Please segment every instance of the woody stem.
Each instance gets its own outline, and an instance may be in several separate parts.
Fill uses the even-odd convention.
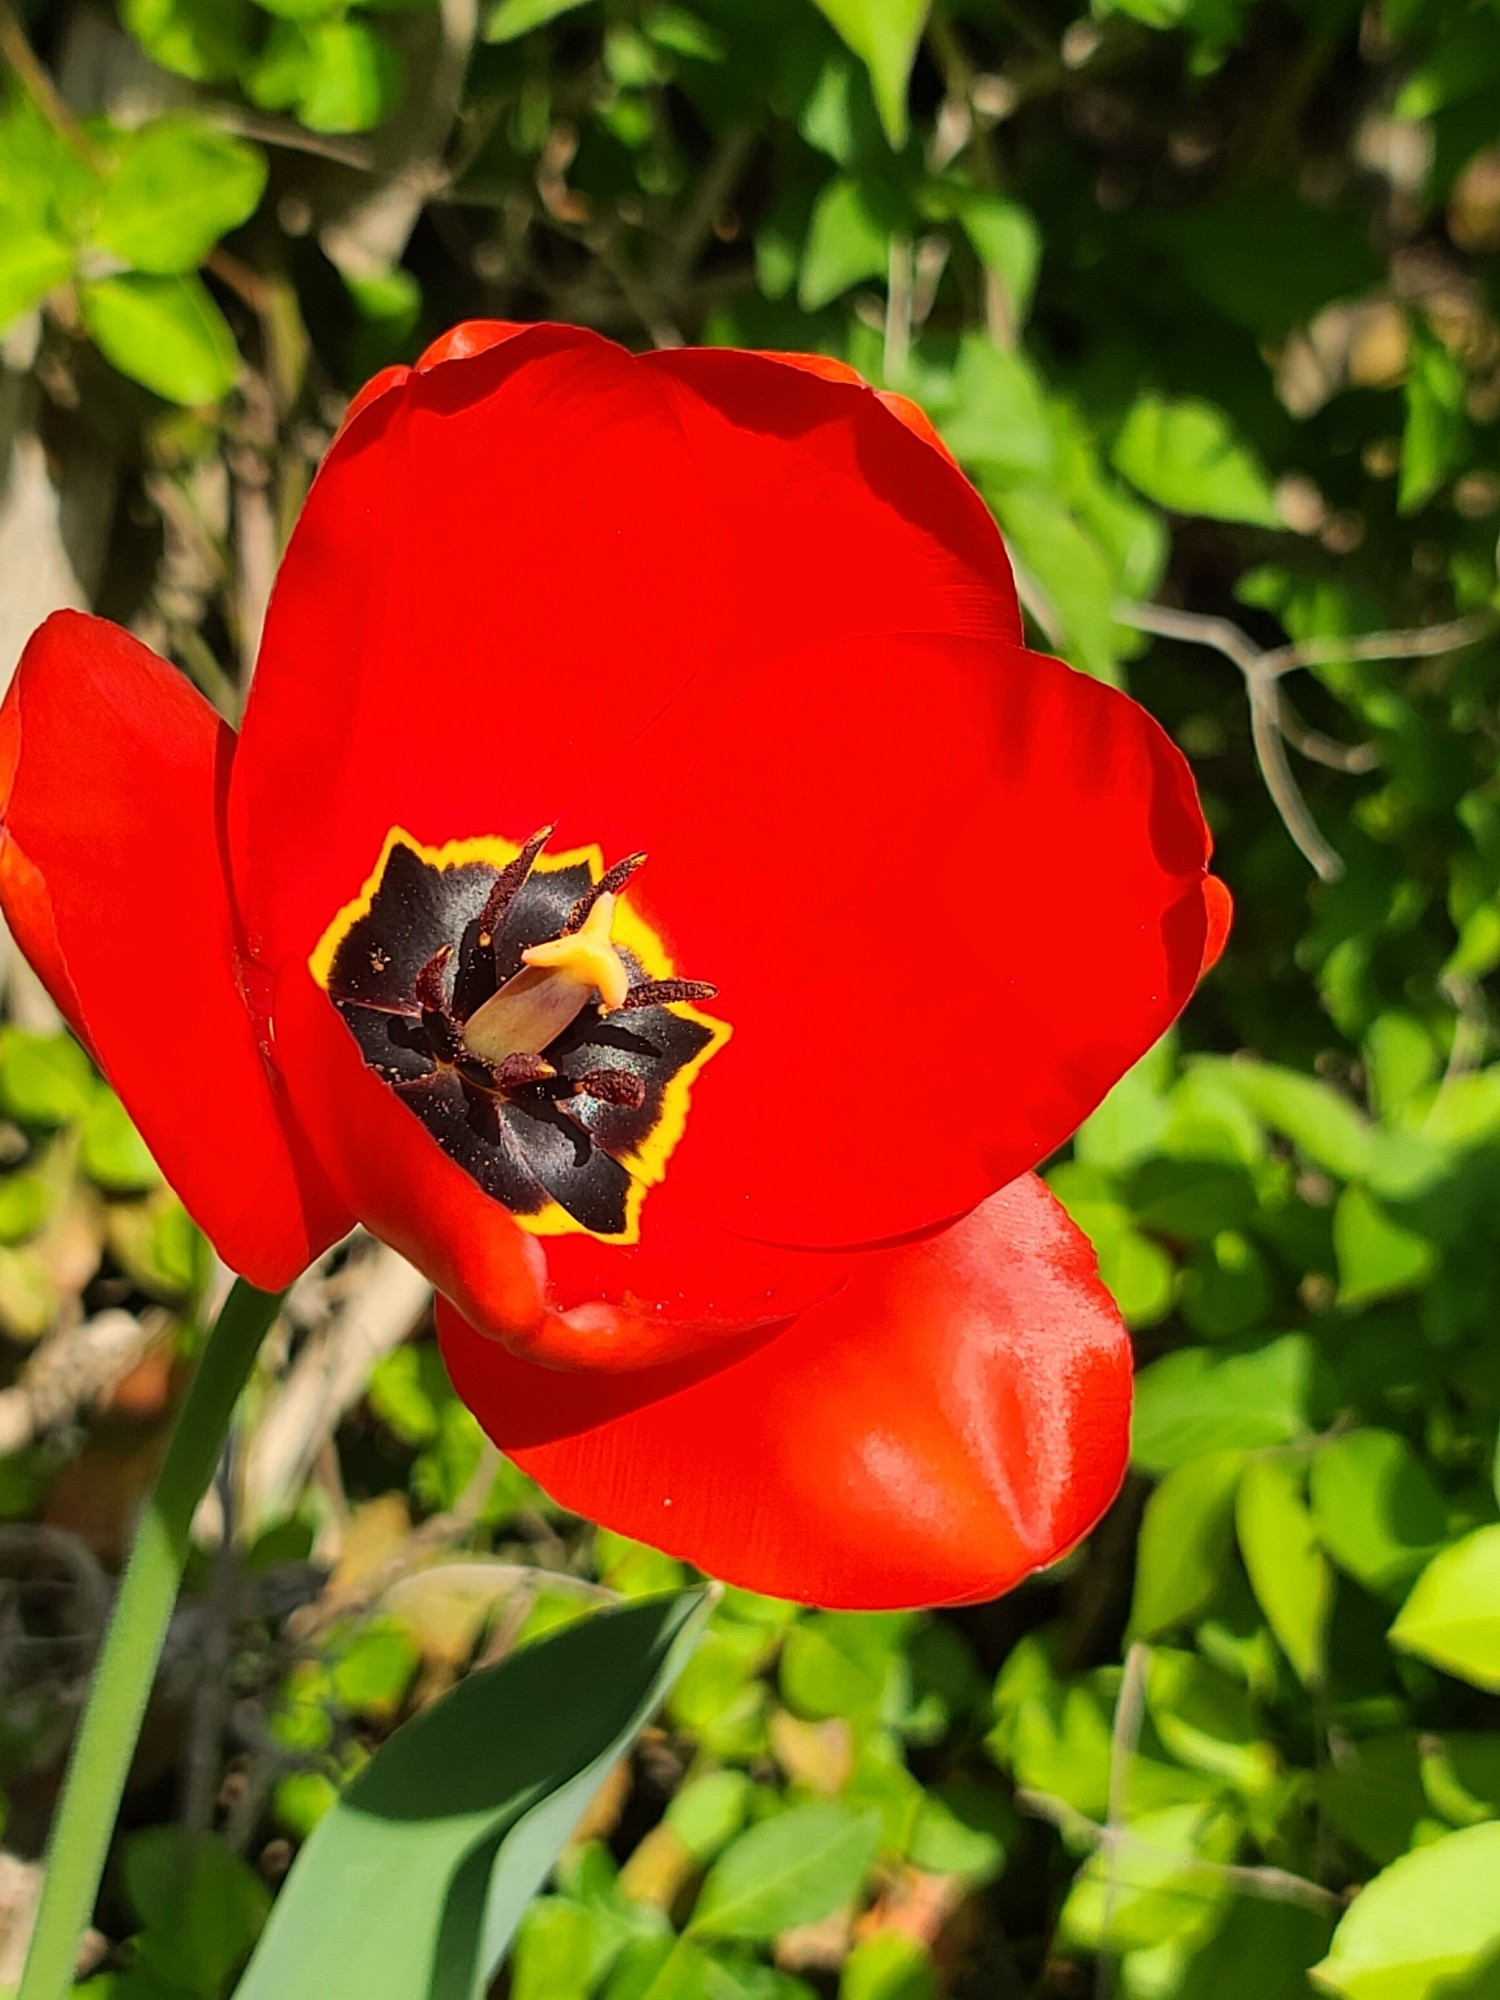
[[[193,1517],[213,1475],[238,1397],[283,1296],[266,1294],[238,1279],[218,1314],[172,1433],[160,1473],[144,1510],[121,1583],[73,1751],[50,1842],[40,1908],[16,2000],[61,2000],[72,1991],[77,1947],[92,1914],[118,1812],[188,1552]]]

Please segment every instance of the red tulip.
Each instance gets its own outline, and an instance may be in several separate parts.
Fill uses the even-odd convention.
[[[872,1606],[988,1597],[1067,1549],[1098,1518],[1123,1473],[1129,1398],[1128,1342],[1085,1242],[1032,1173],[1177,1015],[1222,936],[1226,910],[1187,766],[1154,721],[1121,694],[1025,649],[1010,570],[990,517],[915,409],[826,362],[713,350],[630,356],[592,333],[472,324],[362,391],[319,474],[281,570],[239,739],[175,672],[114,626],[63,612],[32,639],[0,717],[0,901],[23,947],[225,1261],[261,1287],[278,1288],[358,1219],[431,1275],[453,1379],[490,1434],[561,1501],[752,1587],[833,1604]]]

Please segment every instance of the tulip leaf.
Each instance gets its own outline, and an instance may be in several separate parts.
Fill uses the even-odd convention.
[[[569,1625],[469,1679],[395,1733],[318,1823],[277,1901],[235,2000],[342,2000],[378,1994],[382,2000],[479,2000],[496,1974],[521,1915],[604,1776],[649,1719],[696,1645],[712,1601],[701,1589],[602,1611]]]

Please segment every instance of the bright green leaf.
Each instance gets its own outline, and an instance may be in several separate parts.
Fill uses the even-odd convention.
[[[53,289],[66,281],[72,271],[75,257],[71,246],[51,229],[18,213],[8,205],[0,207],[0,331],[35,306]]]
[[[1400,1858],[1365,1886],[1337,1926],[1329,1953],[1312,1972],[1318,1985],[1349,2000],[1441,2000],[1500,1947],[1500,1823],[1489,1823],[1454,1833]]]
[[[169,401],[191,406],[216,403],[234,387],[241,365],[231,329],[199,278],[130,274],[83,285],[78,288],[85,326],[102,353],[119,371]]]
[[[813,207],[803,251],[798,290],[799,302],[805,312],[817,311],[857,283],[886,274],[891,228],[886,204],[874,188],[840,176],[824,186]]]
[[[1302,1498],[1302,1475],[1290,1459],[1265,1456],[1251,1460],[1242,1477],[1236,1502],[1236,1526],[1242,1555],[1258,1602],[1279,1644],[1305,1685],[1315,1685],[1323,1679],[1326,1632],[1332,1605],[1333,1582],[1328,1563],[1319,1545],[1313,1519]]]
[[[1270,526],[1281,525],[1269,479],[1251,449],[1238,438],[1225,414],[1212,404],[1196,399],[1171,400],[1149,392],[1136,400],[1115,440],[1111,461],[1117,470],[1151,500],[1179,514]]]
[[[499,0],[487,17],[483,32],[484,41],[498,43],[514,40],[564,14],[589,4],[592,0]]]
[[[1251,1449],[1292,1441],[1307,1432],[1314,1363],[1313,1345],[1304,1334],[1287,1334],[1247,1354],[1225,1356],[1200,1347],[1184,1349],[1146,1367],[1138,1378],[1132,1426],[1132,1460],[1141,1470],[1163,1473],[1205,1453],[1235,1448]]]
[[[852,51],[866,65],[884,129],[892,147],[901,147],[907,132],[907,91],[909,75],[932,0],[813,0]]]
[[[1232,1538],[1235,1495],[1245,1460],[1244,1451],[1227,1449],[1195,1457],[1167,1474],[1148,1500],[1140,1529],[1129,1631],[1132,1638],[1147,1638],[1193,1619],[1211,1601],[1222,1580]]]
[[[222,236],[246,220],[259,203],[266,179],[266,161],[256,148],[204,125],[178,120],[162,120],[127,137],[120,162],[106,183],[94,231],[97,242],[137,270],[163,275],[196,270]]]
[[[80,1164],[87,1176],[106,1191],[119,1194],[144,1193],[162,1184],[162,1174],[120,1101],[108,1090],[98,1091],[85,1114],[80,1131]]]
[[[235,77],[251,55],[250,14],[243,0],[121,0],[124,25],[157,64],[195,82],[221,82]]]
[[[1462,1679],[1493,1692],[1500,1692],[1500,1524],[1476,1530],[1435,1557],[1421,1574],[1391,1628],[1391,1643]]]
[[[358,21],[330,20],[305,23],[277,21],[258,64],[245,83],[251,99],[265,109],[291,111],[312,130],[331,134],[363,132],[378,124],[394,107],[400,95],[403,70],[397,51],[379,32]]]
[[[836,1801],[792,1807],[743,1833],[718,1859],[708,1876],[694,1908],[690,1928],[694,1936],[749,1940],[770,1938],[787,1929],[822,1918],[857,1894],[874,1859],[880,1841],[880,1820],[875,1812],[856,1812]]]
[[[1396,1221],[1364,1188],[1356,1186],[1344,1189],[1334,1210],[1333,1239],[1339,1279],[1338,1300],[1340,1305],[1350,1309],[1420,1288],[1431,1274],[1438,1258],[1435,1244]]]
[[[1447,1533],[1447,1510],[1422,1461],[1401,1435],[1379,1429],[1359,1429],[1330,1440],[1315,1453],[1310,1468],[1310,1497],[1320,1540],[1341,1568],[1376,1592],[1407,1582],[1433,1555]]]
[[[87,1056],[67,1034],[46,1035],[12,1026],[0,1027],[0,1110],[23,1125],[54,1127],[70,1124],[86,1112],[95,1098],[97,1083]]]

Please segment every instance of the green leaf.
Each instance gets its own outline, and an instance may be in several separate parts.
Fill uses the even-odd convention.
[[[982,489],[994,508],[1021,564],[1029,571],[1057,615],[1060,626],[1060,649],[1072,664],[1108,682],[1118,679],[1116,633],[1112,610],[1115,594],[1114,577],[1103,553],[1049,486],[1039,483],[1012,484],[1008,478],[1003,483],[981,480]]]
[[[154,61],[170,71],[196,82],[231,81],[248,61],[251,53],[250,14],[243,0],[121,0],[124,25]]]
[[[1396,1222],[1365,1188],[1354,1186],[1343,1190],[1333,1214],[1333,1239],[1339,1279],[1338,1303],[1350,1309],[1420,1288],[1432,1274],[1437,1260],[1437,1247],[1426,1238]]]
[[[119,164],[106,183],[94,233],[97,242],[139,271],[171,275],[197,269],[222,236],[246,220],[258,206],[266,179],[266,161],[256,148],[204,125],[164,119],[127,137]]]
[[[889,144],[898,149],[907,139],[907,83],[932,0],[813,0],[869,73],[873,94]]]
[[[1150,1714],[1163,1746],[1180,1762],[1225,1779],[1246,1793],[1265,1793],[1276,1781],[1280,1763],[1273,1747],[1261,1739],[1245,1688],[1195,1654],[1159,1647],[1150,1653],[1147,1683]]]
[[[1315,1355],[1311,1341],[1303,1334],[1287,1334],[1247,1354],[1224,1356],[1200,1347],[1184,1349],[1146,1367],[1138,1377],[1132,1425],[1132,1463],[1151,1473],[1164,1473],[1205,1453],[1235,1448],[1251,1449],[1290,1442],[1306,1434]]]
[[[1135,1581],[1129,1624],[1130,1638],[1147,1638],[1191,1620],[1208,1605],[1221,1583],[1232,1540],[1235,1495],[1246,1458],[1242,1450],[1226,1450],[1198,1456],[1168,1473],[1147,1501],[1138,1542]]]
[[[1302,1472],[1288,1459],[1265,1456],[1250,1461],[1242,1477],[1236,1503],[1236,1525],[1242,1556],[1258,1602],[1275,1637],[1304,1685],[1313,1686],[1323,1680],[1326,1632],[1332,1606],[1333,1576],[1317,1539],[1313,1519],[1302,1498]]]
[[[26,1241],[40,1229],[53,1205],[53,1192],[47,1181],[36,1173],[14,1172],[0,1176],[0,1243],[10,1245]]]
[[[1320,1768],[1316,1780],[1318,1802],[1337,1831],[1379,1866],[1387,1865],[1414,1844],[1417,1825],[1431,1814],[1423,1786],[1420,1749],[1415,1734],[1406,1731],[1389,1733],[1346,1745],[1337,1761]]]
[[[1269,481],[1256,456],[1236,435],[1225,413],[1214,405],[1194,398],[1173,400],[1148,392],[1137,399],[1118,432],[1111,457],[1115,468],[1141,492],[1160,505],[1181,514],[1274,527],[1282,524]]]
[[[124,1847],[124,1876],[129,1898],[145,1927],[135,1943],[139,1960],[164,1980],[190,1994],[213,1994],[247,1956],[265,1921],[271,1900],[261,1879],[219,1839],[207,1833],[195,1834],[179,1826],[159,1825],[134,1833]]]
[[[1238,1059],[1202,1063],[1200,1072],[1228,1085],[1264,1123],[1290,1140],[1309,1161],[1341,1179],[1353,1178],[1367,1171],[1374,1134],[1369,1122],[1345,1096],[1318,1078],[1279,1065]]]
[[[980,261],[1005,284],[1013,324],[1022,325],[1029,311],[1041,257],[1040,229],[1030,211],[1002,196],[980,191],[964,190],[957,211],[963,229]]]
[[[837,2000],[937,2000],[938,1989],[931,1957],[917,1940],[898,1931],[886,1930],[859,1942],[842,1966]]]
[[[952,382],[955,401],[953,412],[942,419],[941,428],[950,450],[962,463],[1028,476],[1049,470],[1054,456],[1051,428],[1042,387],[1029,363],[1020,354],[1000,349],[984,335],[970,334],[962,340]]]
[[[121,372],[167,400],[189,406],[215,404],[234,387],[241,365],[231,329],[199,278],[128,274],[83,285],[78,288],[85,326],[101,352]]]
[[[1174,1805],[1140,1814],[1129,1823],[1134,1840],[1117,1848],[1096,1850],[1075,1880],[1058,1922],[1061,1939],[1088,1951],[1144,1949],[1173,1938],[1193,1940],[1213,1925],[1232,1891],[1221,1869],[1200,1864],[1228,1862],[1238,1842],[1238,1824],[1225,1812],[1206,1813],[1197,1805]]]
[[[1437,1555],[1421,1574],[1390,1629],[1390,1643],[1492,1693],[1500,1691],[1500,1524],[1476,1530]]]
[[[500,0],[487,17],[482,38],[489,43],[501,43],[516,39],[560,16],[592,3],[592,0]]]
[[[463,1681],[453,1692],[396,1731],[320,1821],[283,1888],[236,2000],[327,2000],[334,1994],[379,1994],[382,2000],[479,2000],[495,1973],[523,1911],[607,1771],[655,1710],[698,1639],[711,1601],[703,1591],[593,1613]]]
[[[1420,1458],[1401,1435],[1379,1429],[1360,1429],[1331,1440],[1317,1451],[1310,1466],[1310,1499],[1320,1539],[1337,1564],[1371,1590],[1380,1591],[1407,1583],[1441,1546],[1447,1532],[1447,1508]]]
[[[65,1034],[45,1035],[11,1026],[0,1027],[0,1110],[23,1125],[57,1127],[71,1123],[83,1115],[93,1101],[98,1087],[90,1062],[78,1044]]]
[[[80,1136],[80,1163],[86,1176],[108,1192],[121,1194],[144,1193],[162,1184],[162,1174],[119,1100],[108,1090],[98,1090],[83,1119]]]
[[[874,187],[839,175],[822,189],[813,207],[802,256],[798,290],[799,303],[805,312],[816,312],[854,285],[887,272],[891,228],[886,204]]]
[[[1364,1887],[1337,1927],[1329,1954],[1312,1971],[1316,1984],[1349,2000],[1439,2000],[1458,1991],[1458,1982],[1477,1969],[1500,1945],[1500,1898],[1495,1893],[1500,1876],[1500,1823],[1489,1823],[1454,1833],[1401,1857]]]
[[[769,1938],[795,1926],[817,1921],[856,1895],[874,1859],[880,1842],[880,1815],[829,1802],[792,1807],[743,1833],[719,1858],[707,1877],[692,1914],[689,1932],[700,1937],[753,1940]]]
[[[66,281],[72,272],[75,257],[71,246],[50,228],[19,213],[7,203],[0,207],[0,331],[39,303],[52,290]]]
[[[905,1673],[898,1642],[909,1620],[905,1614],[838,1615],[816,1613],[794,1625],[786,1637],[780,1663],[780,1682],[784,1697],[801,1715],[817,1718],[843,1716],[856,1721],[895,1720],[905,1700]]]
[[[1402,439],[1398,507],[1400,514],[1416,513],[1431,499],[1461,462],[1467,437],[1465,406],[1467,382],[1462,364],[1433,336],[1419,330],[1413,340],[1411,360],[1405,387],[1406,419]]]
[[[1307,1970],[1326,1951],[1332,1926],[1328,1917],[1294,1904],[1244,1896],[1236,1901],[1204,1950],[1194,1954],[1184,1982],[1172,1991],[1171,2000],[1308,2000]]]
[[[403,71],[398,53],[382,35],[359,21],[331,20],[310,22],[277,21],[259,63],[246,80],[246,92],[261,108],[293,112],[309,129],[330,134],[363,132],[375,126],[393,109],[400,96]]]

